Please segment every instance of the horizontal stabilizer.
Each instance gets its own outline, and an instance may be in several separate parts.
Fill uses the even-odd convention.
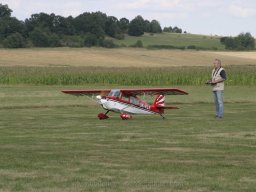
[[[180,109],[178,107],[174,106],[156,106],[156,108],[161,109]]]

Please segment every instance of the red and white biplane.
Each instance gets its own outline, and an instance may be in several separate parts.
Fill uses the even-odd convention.
[[[163,113],[165,109],[178,109],[174,106],[165,106],[165,95],[187,95],[188,93],[180,89],[174,88],[142,88],[140,89],[126,89],[92,90],[64,90],[61,92],[78,96],[92,96],[96,95],[96,101],[107,111],[104,113],[99,113],[97,117],[101,120],[110,118],[107,115],[110,111],[120,113],[120,117],[124,120],[131,119],[133,114],[141,114],[145,115],[154,114],[158,114],[164,119]],[[144,95],[150,95],[156,97],[154,101],[151,105],[141,100],[139,97]]]

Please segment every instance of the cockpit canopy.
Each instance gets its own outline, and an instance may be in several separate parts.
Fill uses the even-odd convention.
[[[109,96],[116,97],[120,97],[121,95],[121,94],[120,90],[116,89],[114,89],[110,91],[108,95]]]

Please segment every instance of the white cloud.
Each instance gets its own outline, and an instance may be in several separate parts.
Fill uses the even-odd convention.
[[[32,0],[2,0],[2,4],[8,4],[9,8],[13,9],[13,15],[19,17],[17,18],[24,19],[30,17],[31,14],[43,12],[48,13],[54,13],[58,15],[67,16],[76,16],[80,14],[84,11],[83,8],[87,6],[86,5],[82,5],[81,0],[72,0],[74,1],[66,0],[44,0],[46,1],[40,0],[36,0],[38,1]]]
[[[128,5],[124,7],[126,8],[131,9],[136,9],[141,8],[147,6],[148,6],[148,4],[152,1],[150,0],[137,0],[139,1],[134,1],[130,3],[126,4]]]
[[[2,0],[0,3],[2,4],[6,4],[10,7],[9,8],[13,9],[17,9],[21,6],[22,2],[22,0]]]
[[[165,9],[171,9],[176,7],[180,5],[183,2],[180,0],[134,0],[134,1],[127,3],[127,5],[123,7],[125,8],[132,9],[148,9],[146,8],[154,9],[158,9],[160,10],[164,8]]]
[[[64,16],[68,16],[73,15],[71,16],[76,16],[84,12],[83,7],[82,9],[82,4],[79,0],[73,1],[75,0],[71,1],[66,0],[68,1],[64,1],[62,8],[60,12],[61,12],[60,14]]]
[[[256,16],[256,8],[251,8],[240,6],[242,5],[234,4],[236,5],[231,5],[229,9],[230,13],[234,16],[242,18],[253,17],[251,16]]]

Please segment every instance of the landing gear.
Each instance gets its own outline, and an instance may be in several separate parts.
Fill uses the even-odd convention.
[[[161,113],[160,115],[164,121],[165,118]]]
[[[98,117],[100,120],[104,120],[109,118],[109,116],[107,116],[107,115],[109,111],[109,110],[105,113],[100,113],[99,112]]]
[[[132,116],[129,114],[125,113],[121,113],[120,116],[122,120],[127,120],[132,119]]]

